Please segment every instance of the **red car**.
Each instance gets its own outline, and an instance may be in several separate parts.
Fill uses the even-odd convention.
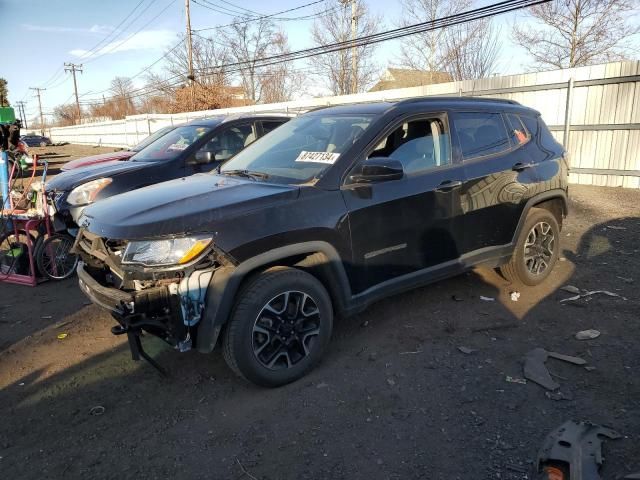
[[[176,127],[170,126],[160,129],[149,136],[137,145],[129,149],[120,151],[95,155],[74,160],[66,163],[61,169],[63,171],[71,170],[77,168],[115,160],[119,160],[123,161],[127,160],[144,148],[174,129]]]

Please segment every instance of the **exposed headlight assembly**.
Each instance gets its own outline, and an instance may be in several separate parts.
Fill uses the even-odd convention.
[[[68,203],[75,206],[80,206],[92,203],[95,199],[98,193],[112,182],[112,178],[103,178],[88,182],[79,186],[72,190],[67,199]]]
[[[196,235],[192,236],[162,240],[138,241],[133,241],[127,244],[122,260],[122,264],[137,264],[147,266],[158,266],[181,265],[188,263],[196,258],[211,244],[212,240],[211,236],[207,235]]]

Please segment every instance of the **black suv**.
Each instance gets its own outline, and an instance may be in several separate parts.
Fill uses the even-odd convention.
[[[84,260],[79,269],[80,286],[93,302],[111,311],[118,323],[112,333],[128,333],[134,359],[140,354],[140,331],[157,335],[177,349],[211,352],[219,341],[228,366],[251,381],[264,386],[279,386],[302,376],[318,362],[330,339],[334,315],[354,314],[383,297],[463,272],[478,263],[500,268],[509,280],[528,285],[538,284],[548,276],[558,257],[561,224],[567,209],[567,167],[562,146],[555,141],[537,112],[511,101],[469,98],[420,98],[392,103],[360,104],[319,109],[296,118],[236,155],[217,172],[159,184],[115,197],[85,209],[76,248]]]
[[[46,184],[49,197],[55,208],[54,225],[56,231],[69,230],[73,233],[77,227],[76,222],[84,208],[91,203],[117,194],[165,181],[212,170],[260,137],[289,120],[286,116],[245,115],[221,116],[194,120],[177,126],[167,133],[160,135],[125,162],[116,159],[62,172]]]

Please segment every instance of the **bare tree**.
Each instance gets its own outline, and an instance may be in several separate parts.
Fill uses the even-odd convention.
[[[136,113],[132,97],[133,91],[135,90],[134,85],[131,79],[127,77],[116,77],[111,81],[110,94],[111,92],[111,97],[108,103],[109,116],[113,119],[121,119],[128,115]]]
[[[357,93],[352,91],[352,48],[342,50],[314,57],[310,61],[310,66],[315,75],[321,78],[334,95]],[[312,29],[312,39],[315,46],[319,46],[341,42],[348,42],[352,37],[351,21],[352,17],[350,2],[342,0],[331,0],[326,3],[335,3],[331,14],[326,13],[321,15],[314,22]],[[373,61],[376,45],[365,45],[356,49],[357,60],[356,64],[357,80],[357,91],[366,91],[376,78],[378,68]],[[356,37],[367,36],[378,32],[382,23],[382,19],[371,14],[363,0],[356,0],[356,14],[357,24]]]
[[[553,0],[555,1],[530,7],[528,13],[533,21],[532,25],[514,25],[512,33],[514,41],[528,52],[533,58],[537,67],[569,68],[622,59],[628,51],[630,37],[640,31],[635,15],[638,4],[636,0]]]
[[[497,56],[499,51],[498,36],[489,19],[485,19],[469,23],[465,23],[446,28],[441,28],[408,36],[403,39],[398,63],[408,68],[430,72],[447,72],[456,80],[479,78],[485,77],[495,72]],[[473,0],[401,0],[402,14],[400,26],[404,27],[418,23],[429,22],[465,11],[472,7]]]
[[[63,104],[55,107],[53,111],[54,121],[57,126],[66,126],[75,125],[77,118],[77,108],[75,104]]]
[[[275,103],[291,100],[294,93],[302,90],[305,80],[305,76],[300,72],[295,69],[292,62],[282,62],[267,67],[260,73],[261,89],[261,100],[265,103]],[[281,31],[276,31],[272,38],[271,55],[285,54],[291,52],[286,34]]]
[[[226,46],[218,44],[213,38],[205,38],[198,35],[193,37],[192,46],[192,53],[194,73],[197,82],[203,85],[228,85],[229,81],[226,66],[230,61],[229,49]],[[188,66],[187,46],[182,35],[183,41],[181,48],[169,51],[167,55],[167,59],[165,63],[165,70],[173,77],[181,78],[185,83],[187,82]],[[160,84],[158,75],[153,80],[158,84]]]
[[[447,59],[445,69],[451,75],[454,80],[462,80],[484,78],[489,77],[497,71],[497,60],[500,49],[500,44],[498,40],[500,33],[493,25],[489,19],[483,19],[478,21],[461,24],[447,29],[445,36],[446,54]]]
[[[231,58],[242,66],[238,68],[241,81],[247,96],[255,102],[261,101],[262,93],[262,80],[257,63],[262,59],[270,55],[273,48],[275,29],[273,22],[267,18],[256,19],[248,17],[240,17],[235,20],[223,36],[228,45]]]

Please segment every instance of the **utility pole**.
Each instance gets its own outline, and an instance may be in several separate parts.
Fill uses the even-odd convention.
[[[358,56],[356,44],[357,32],[357,0],[351,0],[351,8],[352,12],[351,25],[351,33],[353,45],[352,48],[352,84],[351,89],[353,94],[357,93],[358,85],[358,74],[357,69],[358,61],[357,56]]]
[[[81,116],[81,111],[79,101],[77,86],[76,75],[76,71],[83,72],[82,68],[82,64],[78,65],[71,63],[65,63],[65,72],[70,72],[73,74],[74,86],[75,95],[77,110],[78,118],[80,122]]]
[[[18,107],[23,126],[24,129],[28,128],[25,110],[25,105],[27,104],[23,101],[20,101],[15,103]]]
[[[191,92],[191,101],[192,109],[196,108],[195,107],[195,100],[194,81],[195,79],[193,69],[192,42],[192,34],[190,18],[190,0],[185,0],[186,33],[187,46],[188,62],[188,74],[187,78],[189,79]]]
[[[41,123],[40,128],[41,126],[41,134],[44,135],[44,129],[45,125],[44,122],[44,118],[42,110],[41,99],[41,93],[39,92],[46,90],[45,88],[31,87],[30,86],[30,90],[32,90],[36,91],[36,93],[38,100],[40,117]]]

